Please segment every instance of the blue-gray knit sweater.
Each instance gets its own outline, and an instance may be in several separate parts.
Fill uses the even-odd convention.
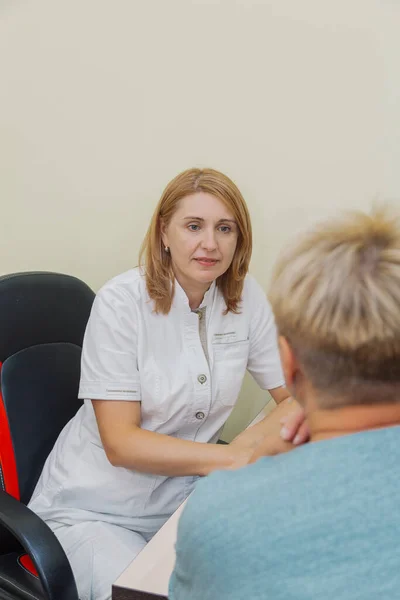
[[[400,427],[395,426],[308,444],[286,454],[262,459],[253,465],[236,471],[217,472],[199,482],[184,511],[179,525],[176,566],[170,584],[169,600],[400,600]]]

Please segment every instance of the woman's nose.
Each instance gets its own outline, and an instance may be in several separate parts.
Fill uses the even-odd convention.
[[[210,251],[215,250],[217,246],[217,242],[215,232],[214,230],[208,230],[204,232],[204,235],[202,241],[202,246],[205,250]]]

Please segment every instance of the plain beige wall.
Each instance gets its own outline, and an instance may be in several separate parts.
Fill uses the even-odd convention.
[[[96,289],[108,278],[135,265],[140,242],[164,185],[178,172],[190,166],[213,166],[233,177],[246,197],[253,220],[255,243],[252,271],[266,289],[274,259],[285,242],[313,220],[346,208],[368,207],[374,198],[399,198],[400,6],[395,0],[263,0],[255,1],[111,0],[0,0],[0,273],[33,269],[61,271],[79,276]],[[240,402],[224,434],[227,440],[257,412],[267,398],[247,379]]]

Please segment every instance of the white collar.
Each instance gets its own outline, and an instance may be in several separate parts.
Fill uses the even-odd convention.
[[[179,308],[186,307],[190,312],[189,302],[188,298],[185,292],[176,279],[175,280],[175,294],[173,303]],[[197,310],[201,309],[205,307],[211,307],[214,301],[215,294],[217,286],[214,280],[206,292],[200,305]]]

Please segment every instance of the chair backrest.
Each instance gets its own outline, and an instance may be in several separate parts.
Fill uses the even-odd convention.
[[[75,277],[55,273],[39,272],[26,272],[0,277],[0,364],[2,362],[0,384],[0,488],[27,503],[30,498],[46,459],[63,427],[75,415],[81,404],[77,397],[80,372],[80,357],[84,333],[95,295],[87,285]]]

